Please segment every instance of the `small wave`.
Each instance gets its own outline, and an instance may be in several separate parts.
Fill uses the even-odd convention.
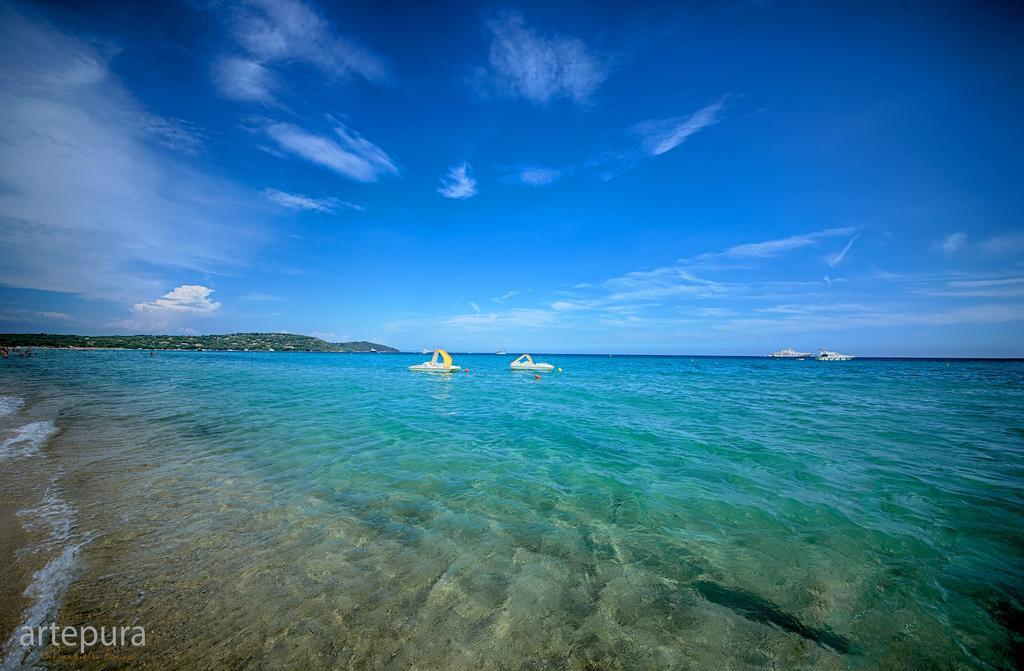
[[[34,554],[44,549],[48,549],[62,545],[71,538],[76,518],[76,510],[58,494],[53,485],[46,492],[41,502],[37,507],[20,510],[17,514],[22,520],[22,526],[28,531],[32,531],[48,529],[47,539],[42,545],[28,549]]]
[[[10,459],[30,456],[36,453],[51,435],[56,431],[56,427],[52,421],[37,421],[23,426],[15,430],[15,435],[0,444],[0,462]]]
[[[27,649],[21,645],[19,639],[26,626],[36,629],[40,626],[54,622],[58,607],[73,579],[74,569],[82,543],[66,546],[61,553],[43,567],[34,573],[31,582],[23,594],[32,600],[31,605],[24,611],[23,620],[16,628],[4,646],[0,668],[4,671],[16,669],[36,668],[43,649],[39,646]]]
[[[37,668],[43,648],[37,647],[27,649],[21,645],[20,637],[26,627],[36,628],[54,622],[60,605],[73,579],[79,551],[92,538],[87,536],[72,544],[78,511],[61,497],[54,481],[47,490],[39,505],[17,512],[25,529],[48,528],[49,532],[45,540],[28,550],[33,554],[43,551],[55,553],[52,559],[34,573],[23,595],[30,599],[30,604],[23,613],[22,619],[0,651],[0,670]]]
[[[11,396],[0,396],[0,417],[4,417],[12,414],[18,410],[23,405],[24,401],[22,398]]]

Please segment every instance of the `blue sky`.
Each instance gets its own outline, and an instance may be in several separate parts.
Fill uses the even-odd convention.
[[[444,345],[455,350],[492,351],[503,343],[511,351],[759,354],[788,345],[808,350],[822,346],[863,355],[1024,355],[1024,171],[1022,11],[1010,3],[515,3],[376,3],[316,4],[294,0],[114,4],[100,10],[73,3],[0,4],[0,331],[91,333],[202,333],[287,330],[336,340],[369,339],[407,349]]]

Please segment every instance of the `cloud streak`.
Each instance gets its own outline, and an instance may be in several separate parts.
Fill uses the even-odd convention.
[[[333,137],[314,134],[289,123],[275,122],[265,126],[265,133],[285,152],[330,170],[341,176],[360,182],[375,182],[387,175],[398,176],[400,172],[394,160],[383,150],[343,124],[336,125]]]
[[[690,137],[703,129],[718,123],[726,102],[722,99],[688,115],[661,119],[651,119],[640,122],[628,129],[628,133],[635,141],[635,145],[616,151],[609,151],[590,161],[588,165],[598,169],[602,179],[608,181],[637,166],[674,149],[682,144]]]
[[[639,138],[643,151],[650,156],[657,156],[672,150],[682,144],[686,139],[707,127],[719,122],[719,114],[724,105],[724,101],[719,101],[686,116],[643,121],[632,127],[631,132]]]
[[[285,208],[297,211],[310,211],[326,213],[332,213],[342,208],[357,211],[364,211],[365,207],[358,204],[333,198],[316,198],[269,188],[263,191],[263,195],[269,200]]]
[[[835,254],[829,256],[826,260],[827,264],[831,267],[835,267],[842,263],[848,253],[851,249],[858,236],[853,236],[841,250]]]

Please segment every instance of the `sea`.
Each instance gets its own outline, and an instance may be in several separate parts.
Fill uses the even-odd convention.
[[[468,371],[452,375],[409,372],[423,355],[35,350],[35,356],[0,361],[0,669],[36,668],[579,669],[1013,669],[1024,663],[1024,361],[867,359],[827,362],[750,358],[536,355],[560,369],[543,375],[508,370],[512,356],[454,355]],[[19,631],[53,623],[60,627],[144,626],[146,645],[75,647],[20,643]]]

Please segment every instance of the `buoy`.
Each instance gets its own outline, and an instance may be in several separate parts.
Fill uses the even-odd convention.
[[[540,380],[541,379],[539,375],[535,374],[534,376],[536,380]]]
[[[557,369],[559,373],[563,372],[563,369],[559,367],[559,368]]]

